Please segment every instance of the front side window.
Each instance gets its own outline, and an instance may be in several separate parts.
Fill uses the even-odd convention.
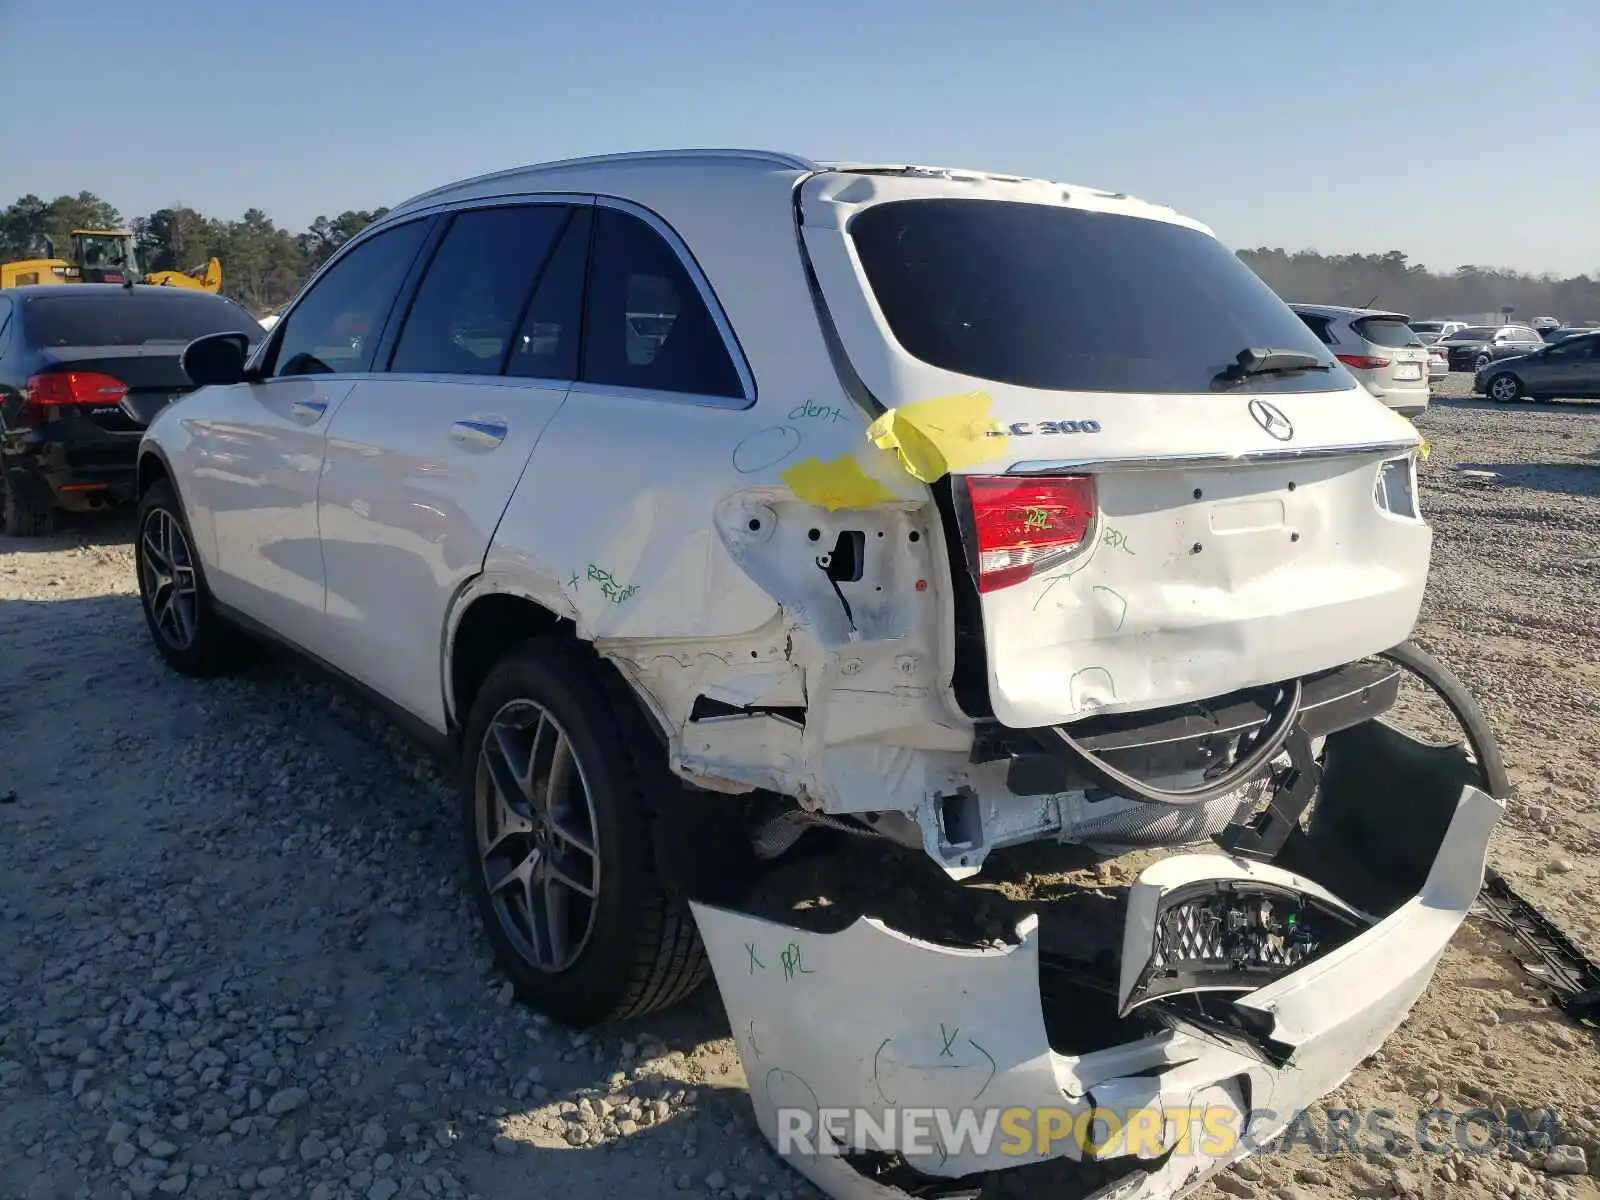
[[[404,323],[389,368],[393,372],[475,375],[499,375],[529,296],[543,272],[570,217],[570,207],[546,204],[469,210],[456,215],[429,264]]]
[[[1029,203],[958,199],[921,199],[880,203],[857,214],[848,227],[867,282],[895,338],[910,355],[936,367],[981,380],[1039,389],[1159,394],[1209,392],[1245,349],[1265,347],[1313,354],[1329,370],[1249,377],[1237,386],[1255,392],[1323,391],[1351,387],[1352,381],[1303,321],[1245,264],[1211,235],[1163,220]]]
[[[279,335],[271,374],[280,376],[370,371],[380,335],[425,238],[430,222],[421,218],[371,236],[347,252],[322,275],[275,330]]]
[[[687,269],[669,244],[641,218],[608,207],[597,211],[589,276],[581,379],[588,383],[735,399],[744,397],[743,386],[722,336]]]

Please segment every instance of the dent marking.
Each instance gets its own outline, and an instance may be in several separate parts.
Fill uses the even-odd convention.
[[[895,1038],[891,1036],[883,1039],[873,1056],[870,1081],[873,1088],[886,1105],[893,1107],[899,1103],[887,1094],[883,1087],[882,1070],[885,1065],[911,1071],[985,1071],[985,1077],[971,1098],[974,1103],[986,1092],[998,1072],[997,1062],[985,1048],[969,1036],[964,1042],[982,1056],[984,1063],[958,1061],[926,1063],[901,1062],[884,1054]],[[939,1038],[943,1046],[938,1057],[956,1059],[952,1049],[960,1029],[950,1030],[941,1022]]]
[[[1102,666],[1090,666],[1076,671],[1069,680],[1069,693],[1074,709],[1094,708],[1116,699],[1115,682],[1109,670]]]
[[[766,470],[779,464],[796,452],[801,446],[802,436],[798,430],[788,425],[776,425],[747,436],[732,451],[732,463],[736,471],[742,474],[750,474]]]
[[[1120,632],[1125,622],[1128,605],[1127,599],[1114,589],[1104,585],[1093,585],[1091,593],[1105,595],[1108,613],[1114,613],[1115,624],[1114,629]]]

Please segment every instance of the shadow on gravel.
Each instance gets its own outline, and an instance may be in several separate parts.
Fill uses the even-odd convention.
[[[48,553],[69,550],[86,545],[126,545],[132,543],[136,522],[135,512],[130,506],[93,513],[67,513],[59,515],[57,532],[48,536],[32,538],[10,538],[0,535],[0,558],[13,553]]]
[[[1600,459],[1592,463],[1457,463],[1457,469],[1494,472],[1502,485],[1573,496],[1590,497],[1600,496]]]

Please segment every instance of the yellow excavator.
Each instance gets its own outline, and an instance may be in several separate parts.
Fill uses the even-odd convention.
[[[45,257],[0,264],[0,288],[38,284],[54,284],[98,282],[118,284],[139,283],[152,286],[172,286],[212,293],[220,292],[222,284],[222,264],[215,256],[206,263],[185,271],[170,270],[144,273],[139,265],[133,232],[125,230],[103,229],[75,229],[71,231],[71,246],[68,256],[58,257],[51,239],[45,238]]]

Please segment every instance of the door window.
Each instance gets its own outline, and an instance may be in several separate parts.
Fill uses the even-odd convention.
[[[469,210],[456,215],[426,270],[388,366],[391,372],[479,375],[500,375],[531,292],[545,271],[572,211],[565,205],[538,204]]]
[[[725,398],[743,398],[744,390],[723,337],[684,264],[666,241],[638,216],[603,207],[597,213],[587,297],[582,379],[589,383]]]
[[[513,376],[571,381],[578,378],[585,276],[589,249],[593,210],[587,207],[572,209],[555,248],[541,274],[513,344],[506,374]]]
[[[379,338],[401,288],[424,241],[430,222],[423,219],[403,224],[369,238],[338,259],[279,324],[281,330],[268,373],[277,376],[365,372],[371,369]]]

